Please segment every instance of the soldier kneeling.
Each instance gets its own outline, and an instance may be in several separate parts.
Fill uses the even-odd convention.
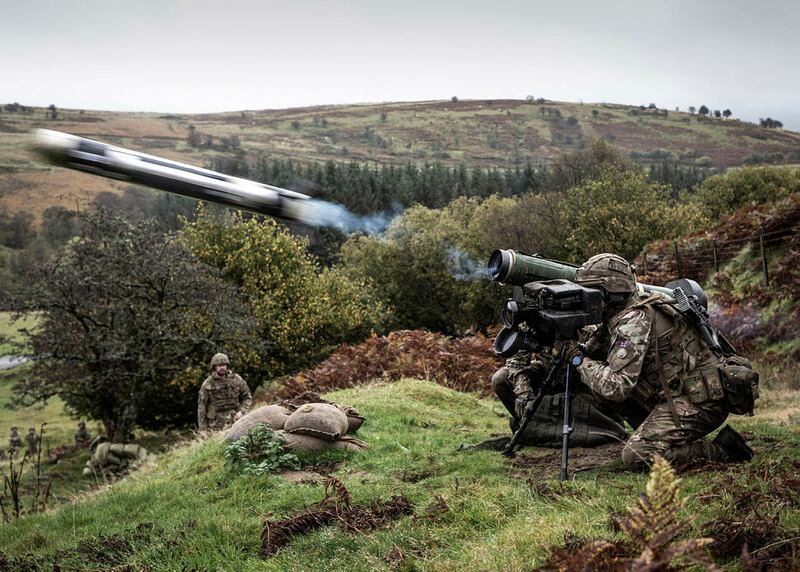
[[[703,438],[724,423],[729,413],[752,413],[753,402],[757,397],[758,374],[751,369],[748,361],[738,356],[720,358],[712,352],[697,328],[676,306],[672,299],[657,293],[638,292],[632,266],[621,257],[611,254],[600,254],[589,259],[576,273],[575,282],[584,286],[600,289],[604,294],[604,323],[601,327],[610,341],[603,357],[585,355],[576,348],[571,356],[582,381],[595,395],[609,403],[636,429],[623,450],[623,462],[630,468],[643,468],[656,453],[677,465],[706,460],[721,462],[745,461],[752,458],[753,452],[737,432],[726,425],[712,442]]]
[[[550,356],[543,354],[535,357],[523,350],[507,360],[505,365],[492,376],[492,389],[511,415],[511,431],[515,432],[523,415],[526,405],[546,379],[550,370]],[[628,438],[621,417],[607,409],[590,393],[585,391],[575,394],[572,405],[572,430],[570,437],[570,446],[592,447]],[[545,395],[522,436],[521,445],[544,447],[561,447],[563,434],[564,387],[563,383],[556,384],[551,395]],[[496,447],[503,447],[505,442],[498,439]]]

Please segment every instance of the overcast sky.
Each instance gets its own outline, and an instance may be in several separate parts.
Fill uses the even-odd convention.
[[[27,105],[134,111],[191,112],[275,108],[322,104],[458,98],[524,98],[527,94],[554,100],[640,104],[654,103],[667,108],[707,105],[710,109],[731,109],[735,117],[752,120],[768,116],[782,120],[787,127],[800,131],[800,32],[800,3],[794,0],[578,1],[294,0],[290,2],[237,0],[0,0],[0,102],[18,101]]]

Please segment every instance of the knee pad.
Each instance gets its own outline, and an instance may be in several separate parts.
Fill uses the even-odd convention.
[[[502,367],[493,374],[491,379],[492,389],[495,394],[507,393],[508,391],[512,391],[509,381],[509,372],[507,367]]]

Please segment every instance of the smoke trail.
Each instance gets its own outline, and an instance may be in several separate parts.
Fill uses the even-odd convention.
[[[397,204],[391,212],[382,212],[365,215],[358,215],[351,212],[343,205],[317,199],[311,199],[302,202],[303,210],[302,222],[319,227],[332,227],[346,233],[360,231],[366,234],[375,234],[383,231],[388,227],[392,220],[402,212],[402,208]]]
[[[449,244],[447,249],[451,275],[458,281],[473,281],[486,279],[490,278],[485,264],[480,263],[471,258],[468,254],[457,248]]]

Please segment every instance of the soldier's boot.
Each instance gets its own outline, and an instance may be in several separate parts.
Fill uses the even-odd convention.
[[[724,450],[730,462],[741,462],[750,461],[754,455],[753,451],[747,444],[741,434],[740,434],[727,424],[713,440],[712,444],[717,446]]]

